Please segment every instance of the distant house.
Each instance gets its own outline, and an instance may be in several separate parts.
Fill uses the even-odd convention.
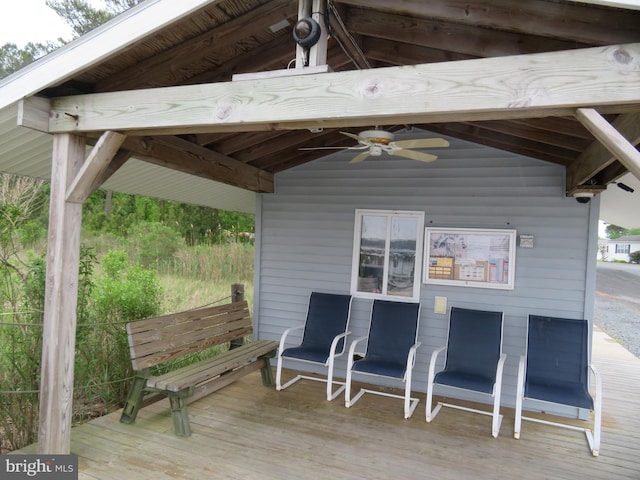
[[[609,261],[621,261],[630,262],[630,254],[637,251],[640,251],[640,235],[627,235],[615,239],[607,240],[606,247],[605,256],[604,260]]]

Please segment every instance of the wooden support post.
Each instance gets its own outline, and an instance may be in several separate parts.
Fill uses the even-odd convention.
[[[83,165],[86,145],[84,137],[68,134],[56,134],[53,139],[53,146],[46,278],[39,411],[38,452],[42,454],[70,454],[74,371],[76,321],[82,204],[65,202],[68,189]]]
[[[231,299],[232,303],[244,301],[244,284],[231,284]],[[237,339],[231,340],[230,345],[230,349],[236,348],[244,344],[244,338]]]

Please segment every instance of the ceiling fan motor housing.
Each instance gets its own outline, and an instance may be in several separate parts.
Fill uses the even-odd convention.
[[[371,142],[387,145],[395,138],[393,133],[381,130],[367,130],[360,132],[359,136]]]

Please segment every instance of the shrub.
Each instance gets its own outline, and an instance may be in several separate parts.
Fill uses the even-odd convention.
[[[158,222],[143,222],[132,227],[129,238],[131,244],[136,246],[136,254],[138,262],[147,268],[153,265],[156,269],[163,261],[170,261],[176,251],[180,248],[184,246],[184,240],[178,232]]]
[[[640,263],[640,250],[638,251],[637,251],[630,253],[629,258],[630,256],[630,262],[633,263]]]
[[[161,288],[155,272],[144,268],[137,264],[129,265],[127,253],[121,251],[113,251],[106,254],[102,260],[106,276],[98,281],[95,288],[94,300],[97,317],[102,321],[123,322],[153,316],[159,313],[161,302]]]

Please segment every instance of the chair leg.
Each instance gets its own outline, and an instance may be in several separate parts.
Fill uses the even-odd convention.
[[[592,449],[592,456],[599,456],[601,429],[602,403],[602,385],[601,378],[597,370],[591,364],[590,368],[593,372],[595,383],[594,414],[593,442]]]
[[[409,419],[413,414],[419,402],[419,398],[411,398],[412,372],[413,362],[412,358],[408,363],[407,373],[405,383],[404,408],[404,418]]]
[[[282,356],[278,353],[276,372],[276,388],[277,392],[282,390],[281,380],[282,362],[283,364]]]
[[[351,373],[352,362],[349,362],[345,383],[345,407],[349,408],[352,405],[351,400],[351,391],[352,371]]]
[[[500,413],[501,393],[503,372],[504,364],[506,360],[506,354],[501,354],[496,371],[496,379],[494,387],[494,401],[492,425],[492,436],[496,439],[498,435],[503,417]]]
[[[335,345],[336,341],[334,340],[328,362],[327,379],[327,387],[326,391],[327,397],[327,401],[331,401],[336,398],[337,398],[339,394],[345,390],[345,385],[340,383],[340,387],[333,393],[333,387],[334,383],[339,384],[339,383],[333,381],[334,374],[335,356]]]
[[[524,388],[525,358],[525,356],[521,356],[519,363],[517,383],[516,398],[515,416],[514,429],[514,438],[519,440],[521,431]]]
[[[500,398],[499,393],[496,393],[494,401],[494,405],[492,418],[492,435],[495,439],[498,437],[501,424],[503,417],[500,413]]]
[[[419,398],[411,398],[411,385],[407,381],[407,385],[405,386],[404,409],[404,418],[409,419],[413,414],[419,402]]]
[[[446,347],[440,347],[433,352],[429,363],[428,382],[426,401],[426,422],[431,422],[435,418],[441,407],[439,403],[434,410],[432,410],[433,391],[434,385],[435,372],[437,357],[441,352],[445,351]]]
[[[331,361],[328,369],[327,378],[327,387],[326,389],[327,401],[331,401],[339,396],[345,389],[346,385],[338,383],[333,381],[333,362]],[[334,393],[333,386],[335,382],[336,385],[340,385]]]

